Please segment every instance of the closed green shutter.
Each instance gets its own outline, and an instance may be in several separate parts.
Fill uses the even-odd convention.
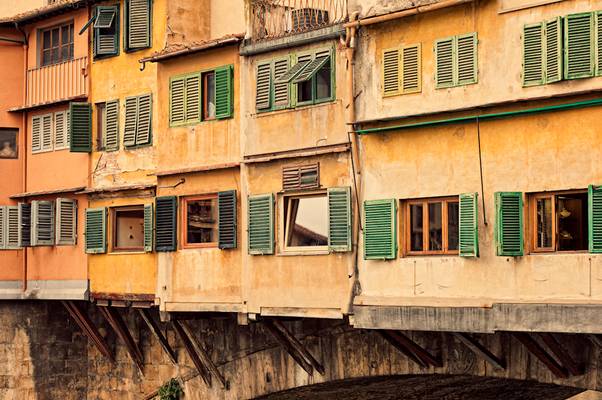
[[[19,249],[19,238],[18,234],[19,230],[19,213],[18,206],[5,206],[6,214],[6,222],[5,226],[6,244],[6,249]]]
[[[294,69],[302,63],[299,63],[289,70],[289,66],[290,62],[288,57],[283,59],[274,60],[274,76],[275,80],[274,85],[274,108],[276,109],[287,108],[290,104],[290,87],[289,80],[286,79],[289,75],[293,79],[296,73],[300,72],[300,68]]]
[[[404,94],[421,92],[421,44],[416,44],[418,45],[407,46],[401,49],[401,62],[402,66],[401,79],[401,90]]]
[[[400,94],[400,54],[399,49],[387,49],[383,50],[382,61],[383,96],[385,97]]]
[[[376,200],[364,202],[364,259],[369,260],[389,260],[397,258],[397,203],[394,198],[389,200]]]
[[[107,151],[115,151],[119,149],[119,101],[115,100],[106,103],[105,114],[105,128],[104,149]]]
[[[351,251],[352,247],[351,238],[352,234],[351,227],[351,191],[350,187],[337,187],[328,189],[328,215],[329,229],[328,242],[329,250],[336,252],[346,252]]]
[[[581,13],[579,14],[573,14],[566,16],[564,25],[565,31],[565,79],[574,79],[594,76],[594,13]]]
[[[156,251],[161,252],[167,252],[176,251],[177,247],[177,198],[174,196],[156,197],[155,214],[156,214],[155,229],[155,243]]]
[[[540,85],[544,83],[544,61],[543,24],[541,23],[525,25],[523,29],[523,86],[527,86]]]
[[[7,215],[6,206],[0,206],[0,249],[5,249],[6,247],[6,229]]]
[[[170,126],[176,126],[186,122],[186,77],[170,78]]]
[[[546,83],[551,83],[559,81],[563,79],[562,68],[563,64],[562,59],[562,18],[559,17],[546,22],[545,37],[546,44],[545,71]]]
[[[33,222],[32,231],[32,246],[51,246],[55,243],[54,232],[54,203],[50,201],[32,201],[32,218]]]
[[[125,116],[124,139],[124,147],[131,147],[136,145],[136,130],[138,102],[138,97],[127,97],[125,100]]]
[[[42,116],[36,116],[32,118],[32,123],[31,121],[32,129],[31,150],[33,154],[41,151],[42,124]]]
[[[70,152],[81,152],[88,153],[92,151],[92,109],[90,103],[75,103],[71,102],[69,110],[70,118],[69,128],[70,126]]]
[[[94,56],[110,56],[119,54],[119,6],[97,6],[95,11],[97,16],[94,20]]]
[[[76,245],[77,214],[77,201],[69,199],[59,198],[56,201],[56,245]]]
[[[153,252],[153,230],[154,226],[153,209],[153,204],[148,204],[144,206],[144,252]]]
[[[152,102],[152,98],[150,94],[146,95],[138,96],[137,128],[136,129],[136,145],[138,146],[147,145],[151,144]]]
[[[19,247],[27,247],[31,246],[31,205],[26,203],[19,203],[18,207],[19,223],[18,237]]]
[[[254,255],[269,255],[274,253],[274,198],[273,194],[268,194],[264,195],[249,196],[248,201],[248,238],[249,254]]]
[[[457,36],[456,40],[457,62],[457,85],[464,85],[477,83],[477,44],[478,42],[476,33],[471,33],[469,34]]]
[[[223,119],[232,117],[233,109],[233,87],[232,82],[233,76],[233,66],[226,66],[215,69],[215,92],[216,114],[216,119]]]
[[[590,253],[602,253],[602,186],[598,186],[590,185],[588,192],[588,203],[589,237],[589,249]]]
[[[459,205],[459,255],[465,257],[479,257],[478,234],[478,194],[475,193],[460,194]]]
[[[499,192],[495,194],[496,214],[496,225],[495,229],[496,249],[497,256],[521,256],[524,254],[523,233],[523,210],[522,193],[516,192]]]
[[[93,209],[86,209],[85,228],[85,252],[88,254],[99,254],[106,253],[106,216],[107,212],[106,208],[97,208]]]
[[[237,192],[234,190],[218,193],[218,247],[221,249],[233,249],[237,247]]]
[[[595,26],[596,28],[595,33],[596,51],[596,55],[595,59],[597,60],[596,65],[596,75],[602,75],[602,11],[598,11],[595,15]]]
[[[126,45],[126,50],[129,51],[151,47],[151,20],[152,10],[151,8],[152,0],[126,0],[125,7],[126,5],[126,33],[125,37]]]
[[[271,98],[272,76],[272,62],[264,62],[257,65],[256,82],[256,110],[269,110],[271,106]]]
[[[445,88],[453,86],[455,73],[454,72],[455,47],[454,45],[455,41],[453,37],[442,39],[435,41],[435,53],[436,73],[435,71],[436,88]]]
[[[185,123],[193,123],[200,122],[201,110],[201,81],[200,74],[196,73],[186,77],[185,80]]]

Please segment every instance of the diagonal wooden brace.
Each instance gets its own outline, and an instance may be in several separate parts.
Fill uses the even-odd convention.
[[[207,387],[211,387],[211,376],[209,372],[205,367],[196,351],[192,341],[191,341],[180,322],[179,320],[173,319],[172,323],[178,336],[183,344],[186,351],[196,368],[199,374],[207,386]]]
[[[478,357],[482,358],[496,369],[505,370],[506,366],[504,361],[493,354],[488,349],[467,333],[452,333],[453,335]]]
[[[121,316],[115,308],[104,306],[100,306],[99,309],[118,336],[124,343],[129,354],[132,359],[136,364],[141,373],[143,373],[143,356],[137,344],[130,333],[128,328]]]
[[[159,342],[161,346],[170,359],[173,364],[177,366],[177,356],[175,352],[169,344],[168,340],[163,334],[159,326],[150,313],[149,309],[143,308],[139,308],[138,311],[140,315],[147,325],[155,337]]]
[[[218,379],[223,388],[226,388],[226,382],[223,376],[218,369],[211,359],[209,355],[198,342],[195,338],[191,330],[188,325],[185,321],[179,321],[181,327],[188,337],[190,341],[200,358],[206,369],[214,376]]]
[[[398,336],[398,332],[389,330],[378,330],[379,335],[392,346],[422,368],[428,368],[429,364],[425,363],[414,354],[403,342]]]
[[[566,350],[556,339],[553,334],[549,333],[540,333],[539,336],[556,357],[569,372],[571,374],[575,376],[582,375],[584,372],[582,367],[577,364]]]
[[[397,335],[397,339],[425,364],[429,365],[429,364],[435,367],[442,367],[441,361],[436,357],[431,354],[425,349],[412,340],[401,332],[395,331]]]
[[[529,333],[521,332],[516,332],[512,334],[520,343],[524,345],[531,354],[537,358],[558,378],[568,378],[569,376],[568,372],[542,347],[531,337]]]
[[[80,328],[95,345],[101,354],[109,359],[113,363],[115,363],[115,359],[106,342],[94,324],[90,319],[87,314],[81,311],[74,301],[62,301],[63,306],[64,306]]]

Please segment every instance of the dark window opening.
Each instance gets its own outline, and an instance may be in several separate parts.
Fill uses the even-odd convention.
[[[210,196],[203,198],[187,199],[185,202],[185,224],[186,228],[185,237],[185,245],[212,245],[217,245],[218,237],[218,217],[217,196]]]
[[[213,71],[202,74],[203,86],[203,105],[202,103],[203,111],[203,120],[210,120],[215,119],[216,115],[216,103],[215,96],[216,92],[215,87],[215,73],[216,72]]]
[[[143,207],[136,208],[120,209],[114,210],[114,224],[113,249],[119,251],[144,251],[144,211]]]
[[[8,129],[0,128],[0,159],[14,159],[18,158],[18,145],[17,143],[18,129]]]

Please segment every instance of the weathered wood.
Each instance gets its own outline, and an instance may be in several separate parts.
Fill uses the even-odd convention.
[[[163,334],[159,326],[151,315],[149,310],[145,308],[139,308],[138,312],[160,344],[162,348],[168,356],[173,364],[177,366],[177,356],[175,352],[171,347],[167,339]]]
[[[496,356],[491,352],[484,346],[471,336],[465,333],[453,333],[451,334],[461,342],[478,357],[480,357],[490,364],[495,368],[505,370],[505,362]]]
[[[558,364],[555,359],[546,352],[528,333],[520,332],[516,332],[512,334],[528,351],[542,362],[556,377],[561,378],[568,378],[569,375],[565,368]]]
[[[291,344],[286,338],[283,333],[272,324],[269,320],[263,321],[263,326],[271,333],[274,338],[280,345],[297,363],[300,366],[311,376],[313,375],[313,367]]]
[[[588,339],[595,345],[600,348],[602,348],[602,335],[593,334],[589,334],[588,336],[587,334]]]
[[[130,356],[135,363],[142,374],[143,374],[144,365],[142,353],[138,345],[131,335],[127,326],[116,309],[111,307],[98,307],[105,318],[122,341],[123,341]]]
[[[429,365],[429,364],[435,367],[442,367],[442,362],[436,357],[431,354],[425,349],[416,343],[411,339],[402,333],[397,331],[395,331],[397,334],[398,340],[402,343],[425,364]]]
[[[325,370],[323,366],[309,351],[280,321],[276,320],[271,320],[276,329],[278,329],[290,343],[321,375],[325,375]]]
[[[188,337],[195,350],[199,356],[204,365],[206,369],[218,379],[223,388],[226,388],[226,382],[223,376],[211,359],[209,355],[198,342],[195,338],[187,323],[184,321],[179,321],[181,327]]]
[[[386,341],[392,346],[411,360],[422,368],[428,368],[429,365],[425,363],[414,354],[403,342],[398,336],[398,334],[396,331],[382,330],[377,330],[378,334]]]
[[[583,370],[573,359],[563,346],[556,339],[553,334],[549,333],[540,333],[539,335],[543,341],[567,370],[569,371],[569,373],[575,376],[581,375],[583,374]]]
[[[94,324],[86,314],[80,310],[78,306],[72,301],[62,301],[63,306],[64,306],[80,328],[95,345],[101,354],[107,358],[113,363],[115,363],[115,357],[111,352],[106,342]]]
[[[172,322],[176,332],[182,342],[187,353],[191,359],[197,370],[199,374],[207,386],[211,388],[211,375],[202,362],[196,352],[194,345],[190,339],[182,326],[180,321],[174,319]]]

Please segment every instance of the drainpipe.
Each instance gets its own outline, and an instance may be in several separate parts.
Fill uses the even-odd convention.
[[[28,115],[27,111],[22,111],[22,145],[21,149],[22,159],[22,194],[27,192],[27,158],[28,153],[27,138],[28,126],[27,115]],[[23,87],[22,100],[25,105],[27,102],[27,93],[28,77],[27,73],[28,69],[28,35],[19,27],[18,23],[15,23],[15,27],[23,36],[24,67],[23,68],[24,72]],[[23,255],[22,268],[23,272],[22,285],[22,292],[26,292],[27,288],[28,253],[28,248],[22,248]]]

